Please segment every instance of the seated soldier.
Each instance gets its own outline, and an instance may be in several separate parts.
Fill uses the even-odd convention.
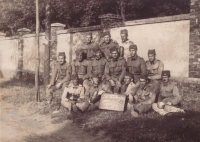
[[[66,57],[64,52],[59,52],[58,57],[58,62],[55,67],[52,73],[52,77],[49,85],[47,85],[46,94],[47,102],[50,104],[52,100],[53,94],[54,91],[61,88],[61,86],[64,91],[64,88],[68,85],[70,81],[71,69],[71,65],[67,62],[66,61]]]
[[[139,81],[139,85],[134,88],[130,91],[129,97],[129,101],[128,105],[132,106],[131,109],[131,113],[133,117],[138,117],[139,114],[145,113],[149,111],[151,107],[155,100],[156,94],[155,95],[155,90],[153,89],[152,84],[151,84],[147,82],[147,78],[146,76],[142,76]]]
[[[120,94],[128,95],[131,89],[137,86],[136,85],[135,83],[134,85],[133,79],[133,75],[128,72],[125,73],[127,74],[125,74],[121,89],[121,93]]]
[[[184,112],[184,110],[176,107],[175,106],[180,103],[181,99],[181,97],[179,93],[179,89],[178,88],[174,82],[170,81],[170,71],[168,70],[164,70],[166,71],[162,71],[162,81],[159,90],[158,103],[154,103],[152,106],[153,109],[161,115],[164,115],[170,112]]]
[[[85,97],[84,93],[85,93],[84,87],[78,83],[79,79],[78,81],[78,76],[76,74],[72,74],[74,75],[71,75],[72,84],[71,84],[67,87],[65,88],[61,99],[62,99],[61,101],[61,105],[69,110],[70,114],[72,111],[76,113],[83,112],[88,108],[89,104],[86,100]]]
[[[123,57],[119,57],[119,52],[116,47],[111,47],[113,48],[110,48],[111,59],[106,63],[105,70],[105,76],[106,80],[110,82],[110,83],[113,88],[113,92],[116,93],[120,93],[121,83],[124,77],[124,75],[126,72],[126,62],[124,58]]]

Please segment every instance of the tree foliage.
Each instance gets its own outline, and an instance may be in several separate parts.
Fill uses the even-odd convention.
[[[190,7],[190,0],[51,0],[51,4],[52,8],[51,10],[52,18],[51,22],[53,23],[58,22],[70,25],[70,27],[81,27],[86,26],[99,25],[100,23],[99,15],[110,13],[120,15],[120,11],[122,7],[120,6],[120,2],[123,1],[125,10],[125,19],[128,20],[144,19],[145,18],[157,17],[175,15],[189,13]],[[0,17],[1,17],[0,21],[1,25],[0,29],[6,31],[11,28],[15,33],[17,29],[24,27],[31,29],[34,33],[35,29],[35,0],[7,0],[3,2],[0,0],[0,5],[5,7],[0,9]],[[45,4],[46,6],[45,0],[39,0],[40,17],[40,21],[41,31],[44,31],[45,27]]]

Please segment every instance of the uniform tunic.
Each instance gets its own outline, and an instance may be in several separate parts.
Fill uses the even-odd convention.
[[[110,50],[109,49],[114,46],[116,46],[117,49],[119,47],[118,43],[116,43],[111,40],[110,41],[109,43],[102,42],[104,43],[100,44],[100,48],[103,53],[104,57],[105,56],[108,60],[110,56]]]
[[[128,57],[130,57],[129,46],[134,44],[132,41],[128,40],[124,42],[122,42],[118,45],[124,47],[124,57],[127,61]]]
[[[146,65],[147,73],[148,77],[153,80],[161,79],[161,74],[164,69],[164,63],[163,65],[162,61],[155,59],[155,60],[152,64],[150,61],[146,61]]]
[[[100,77],[102,77],[104,74],[105,66],[107,61],[105,57],[102,57],[102,58],[98,60],[96,59],[95,58],[91,60],[89,70],[89,75],[93,74],[91,73],[95,73]]]
[[[133,58],[134,57],[129,57],[127,61],[127,69],[129,73],[133,74],[134,78],[134,81],[135,83],[139,80],[140,76],[145,76],[146,74],[146,67],[144,59],[140,57],[137,55]]]
[[[97,44],[92,42],[90,43],[84,42],[83,44],[79,45],[78,49],[82,49],[84,52],[86,56],[86,58],[90,60],[93,56],[94,55],[93,51],[93,47],[94,49]]]
[[[158,99],[158,102],[162,102],[161,101],[166,103],[168,102],[170,102],[174,105],[178,104],[181,100],[181,96],[180,96],[178,87],[177,86],[174,82],[169,81],[169,82],[166,83],[162,82],[160,86],[160,91]]]
[[[78,76],[79,78],[84,80],[88,78],[89,77],[88,73],[89,69],[89,64],[90,64],[88,60],[84,60],[81,62],[79,62],[79,61],[75,59],[72,63],[72,74],[78,74]]]
[[[105,70],[105,74],[106,80],[110,80],[111,79],[115,81],[119,81],[122,82],[122,80],[124,77],[126,70],[126,63],[125,59],[120,57],[121,58],[119,58],[116,60],[111,59],[111,60],[106,63]]]

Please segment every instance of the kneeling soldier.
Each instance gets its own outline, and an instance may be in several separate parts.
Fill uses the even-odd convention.
[[[152,87],[152,84],[148,83],[147,80],[146,76],[144,76],[140,78],[139,85],[131,91],[132,91],[129,95],[129,104],[133,106],[131,110],[131,113],[133,117],[138,117],[139,114],[145,113],[150,110],[151,107],[155,100],[156,94],[155,95],[155,91]]]
[[[114,93],[119,93],[119,91],[121,87],[121,83],[124,77],[126,70],[126,62],[124,58],[123,57],[119,57],[119,53],[116,47],[112,47],[111,49],[110,47],[111,60],[106,63],[105,70],[105,76],[106,80],[110,82],[111,86],[113,86],[114,89],[113,90]]]
[[[53,71],[51,80],[49,85],[47,85],[46,94],[47,102],[50,103],[51,103],[53,95],[53,92],[58,89],[60,89],[62,86],[63,91],[64,89],[67,85],[68,85],[70,81],[71,69],[71,65],[67,62],[65,61],[66,57],[64,52],[59,52],[58,57],[58,62],[55,67]],[[55,84],[56,82],[56,86]]]
[[[63,93],[61,102],[62,106],[68,109],[71,114],[72,111],[76,113],[81,112],[83,112],[88,108],[89,104],[86,100],[85,97],[84,93],[85,93],[84,87],[78,83],[78,76],[76,74],[72,74],[74,75],[71,75],[72,84],[71,84],[67,87],[65,88]]]
[[[179,104],[182,98],[181,97],[179,93],[179,90],[175,83],[169,80],[170,76],[170,71],[168,70],[164,70],[166,71],[162,71],[162,81],[160,87],[158,99],[158,103],[154,103],[152,106],[153,109],[157,112],[162,115],[164,115],[170,112],[184,112],[184,110],[179,108],[175,107],[175,105]]]

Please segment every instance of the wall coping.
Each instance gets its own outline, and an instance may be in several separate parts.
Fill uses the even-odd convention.
[[[37,35],[35,34],[27,34],[22,36],[25,38],[34,37]],[[45,36],[45,33],[40,33],[40,36]]]
[[[0,41],[6,40],[10,40],[19,39],[18,36],[14,36],[12,37],[8,37],[0,38]]]
[[[151,18],[138,20],[128,21],[125,22],[125,26],[132,26],[137,25],[150,24],[157,23],[170,22],[174,21],[189,20],[190,18],[190,14],[180,14],[182,15],[167,16],[163,17]]]

